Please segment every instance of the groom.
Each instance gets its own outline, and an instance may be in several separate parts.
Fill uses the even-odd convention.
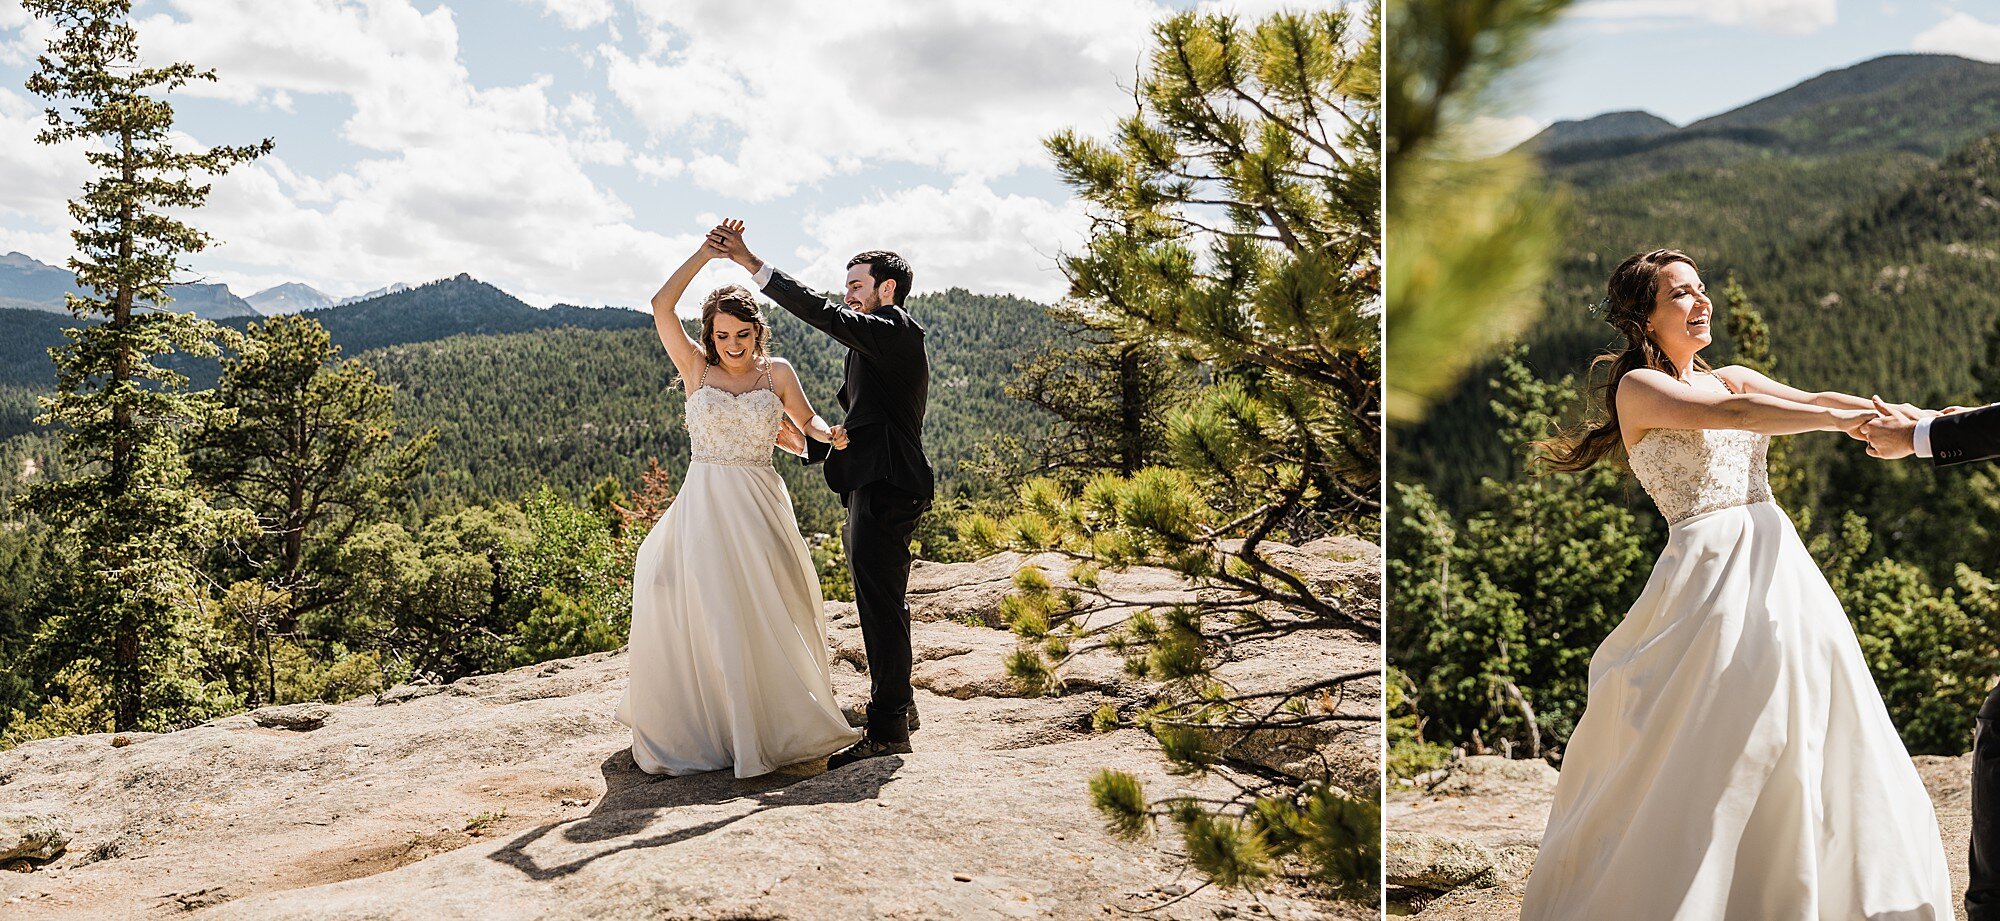
[[[852,574],[871,684],[864,738],[828,759],[829,771],[868,758],[912,752],[909,733],[916,726],[912,689],[911,617],[905,594],[912,560],[909,545],[919,519],[934,497],[934,476],[921,442],[930,373],[922,328],[903,308],[913,276],[909,266],[897,253],[868,251],[850,259],[841,305],[814,293],[749,252],[739,222],[725,222],[710,233],[711,244],[752,274],[758,288],[781,307],[847,347],[844,383],[836,396],[843,410],[847,449],[831,453],[823,442],[808,442],[807,463],[824,463],[827,484],[840,495],[848,515],[842,532]]]
[[[1869,442],[1868,454],[1885,459],[1897,459],[1913,455],[1930,458],[1937,467],[2000,457],[2000,404],[1970,410],[1935,413],[1888,407],[1878,399],[1876,409],[1883,417],[1865,424],[1861,432]],[[1968,921],[2000,921],[2000,686],[1996,686],[1980,709],[1976,723],[1971,786],[1971,832],[1968,859],[1969,881],[1965,904]]]

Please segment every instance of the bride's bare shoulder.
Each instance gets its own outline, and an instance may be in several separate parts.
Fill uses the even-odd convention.
[[[1677,383],[1674,378],[1662,371],[1650,368],[1639,368],[1626,373],[1619,382],[1619,397],[1622,401],[1627,393],[1647,395],[1669,392],[1669,388]]]

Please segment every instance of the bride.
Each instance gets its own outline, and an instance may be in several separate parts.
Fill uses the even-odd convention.
[[[1588,703],[1566,750],[1552,811],[1523,902],[1522,919],[1676,919],[1680,921],[1948,920],[1953,917],[1951,886],[1933,807],[1874,685],[1847,617],[1783,511],[1773,503],[1765,472],[1769,435],[1856,430],[1877,415],[1870,400],[1840,393],[1804,393],[1742,366],[1710,369],[1696,354],[1711,342],[1712,307],[1693,261],[1681,252],[1660,250],[1627,258],[1611,277],[1604,315],[1628,340],[1622,352],[1598,359],[1613,365],[1604,396],[1608,417],[1574,440],[1547,446],[1553,469],[1581,471],[1623,446],[1634,474],[1670,523],[1668,541],[1639,599],[1591,659]]]
[[[793,763],[820,759],[856,741],[860,731],[850,728],[831,690],[821,590],[785,485],[772,466],[774,444],[787,418],[809,437],[843,450],[846,434],[815,415],[790,363],[768,355],[769,327],[749,291],[733,284],[710,293],[702,305],[700,343],[688,337],[673,309],[702,265],[723,254],[704,241],[650,301],[658,332],[687,392],[685,415],[693,455],[682,488],[636,552],[630,644],[631,679],[616,716],[633,730],[633,758],[644,772],[681,775],[733,767],[736,777],[756,776]]]

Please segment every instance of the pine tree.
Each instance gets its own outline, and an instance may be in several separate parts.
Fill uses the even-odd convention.
[[[375,382],[374,372],[356,360],[341,360],[325,329],[311,317],[280,316],[252,325],[233,342],[233,353],[224,357],[215,398],[221,410],[193,437],[192,466],[197,482],[228,506],[253,513],[259,533],[231,544],[222,569],[237,579],[257,579],[287,603],[250,631],[254,643],[266,644],[270,633],[293,634],[302,616],[342,599],[346,576],[329,565],[331,551],[365,525],[386,516],[405,496],[408,482],[421,471],[437,435],[434,430],[409,439],[399,437],[400,422],[392,407],[393,388]],[[275,694],[276,674],[267,669],[267,693]]]
[[[1021,364],[1005,391],[1008,397],[1048,411],[1056,420],[1041,443],[1033,470],[1037,474],[1058,473],[1079,477],[1107,469],[1128,475],[1167,460],[1169,419],[1190,399],[1197,377],[1175,354],[1150,342],[1123,336],[1088,312],[1059,304],[1048,312],[1063,327],[1052,340],[1051,344]]]
[[[1141,110],[1121,121],[1114,144],[1063,131],[1047,141],[1060,174],[1092,208],[1096,228],[1084,252],[1063,258],[1076,308],[1125,333],[1210,363],[1269,419],[1240,446],[1221,429],[1242,419],[1213,418],[1234,411],[1220,400],[1209,404],[1215,427],[1185,433],[1216,451],[1241,454],[1229,470],[1259,461],[1302,482],[1314,505],[1359,516],[1379,512],[1380,409],[1379,126],[1375,109],[1380,67],[1372,24],[1343,11],[1277,15],[1249,28],[1226,16],[1178,15],[1157,25],[1149,72],[1138,89]]]
[[[1105,472],[1079,486],[1037,477],[1021,488],[1018,511],[1003,521],[968,515],[961,530],[973,546],[1067,555],[1079,592],[1056,591],[1038,568],[1020,571],[1002,613],[1022,644],[1008,663],[1011,676],[1031,691],[1061,692],[1064,664],[1079,651],[1107,646],[1124,653],[1132,671],[1163,683],[1160,701],[1139,713],[1100,712],[1102,726],[1135,725],[1152,731],[1175,770],[1210,773],[1234,785],[1238,794],[1222,803],[1149,799],[1136,777],[1107,771],[1092,784],[1093,800],[1119,834],[1142,834],[1160,817],[1175,823],[1195,867],[1220,885],[1254,885],[1296,855],[1330,888],[1368,899],[1377,885],[1379,814],[1372,785],[1351,797],[1334,785],[1326,762],[1289,773],[1247,763],[1234,748],[1252,735],[1374,730],[1380,714],[1344,712],[1334,696],[1380,672],[1312,676],[1278,689],[1244,692],[1216,679],[1213,667],[1220,649],[1310,631],[1348,630],[1373,643],[1380,633],[1373,593],[1315,583],[1273,560],[1272,540],[1303,543],[1352,529],[1371,532],[1380,509],[1378,20],[1337,10],[1275,15],[1249,26],[1229,16],[1180,14],[1158,23],[1150,65],[1137,90],[1139,111],[1123,120],[1112,143],[1062,132],[1047,143],[1061,173],[1091,207],[1096,229],[1085,251],[1065,258],[1074,309],[1122,340],[1208,363],[1214,378],[1169,425],[1163,463],[1128,474]],[[1099,571],[1138,564],[1168,566],[1202,589],[1203,603],[1139,612],[1114,629],[1083,627],[1090,615],[1120,602],[1099,589]]]
[[[82,322],[56,350],[57,390],[39,421],[60,427],[68,477],[33,489],[27,506],[53,525],[75,566],[94,577],[75,607],[46,623],[37,643],[54,659],[93,661],[108,670],[113,725],[123,731],[199,715],[204,707],[199,680],[189,677],[190,649],[177,600],[193,580],[192,553],[243,522],[209,507],[189,484],[181,434],[210,412],[206,401],[185,391],[185,377],[154,362],[166,353],[214,354],[209,323],[164,307],[181,256],[205,249],[211,237],[170,214],[200,207],[211,188],[192,179],[195,173],[214,175],[269,151],[271,143],[183,152],[170,145],[174,109],[159,95],[216,75],[185,63],[140,67],[129,0],[23,0],[27,11],[60,27],[26,87],[52,102],[39,143],[93,142],[85,156],[100,172],[69,206],[80,227],[71,233],[80,254],[68,263],[89,296],[70,296],[69,308]]]

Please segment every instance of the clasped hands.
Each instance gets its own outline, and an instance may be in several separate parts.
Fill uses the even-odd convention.
[[[787,416],[781,419],[781,424],[775,442],[778,447],[795,455],[802,456],[807,455],[807,435]],[[844,450],[850,442],[844,424],[830,427],[831,437],[828,443],[834,450]]]
[[[1876,395],[1873,402],[1876,415],[1861,422],[1858,427],[1847,431],[1850,436],[1868,443],[1867,453],[1873,457],[1888,460],[1901,459],[1915,453],[1914,434],[1919,423],[1935,416],[1962,411],[1964,407],[1952,406],[1942,410],[1923,409],[1906,403],[1889,404]]]

